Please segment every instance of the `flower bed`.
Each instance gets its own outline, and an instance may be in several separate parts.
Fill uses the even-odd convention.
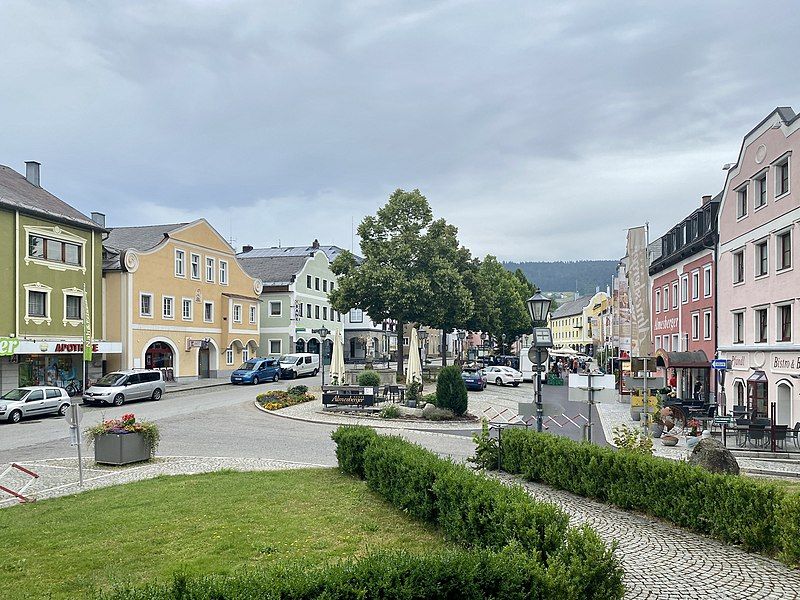
[[[150,449],[151,456],[154,455],[160,440],[160,433],[158,427],[155,423],[146,421],[137,421],[134,413],[128,413],[117,419],[106,420],[97,425],[86,429],[84,433],[88,444],[91,445],[95,443],[96,439],[100,436],[108,434],[130,434],[134,433],[141,434]]]
[[[308,393],[306,386],[295,386],[287,391],[275,390],[264,393],[258,395],[256,399],[261,406],[267,410],[277,410],[298,404],[316,400],[316,397]]]

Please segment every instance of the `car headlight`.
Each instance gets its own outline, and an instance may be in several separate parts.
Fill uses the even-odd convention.
[[[0,404],[0,411],[5,411],[7,409],[7,405],[3,404]]]

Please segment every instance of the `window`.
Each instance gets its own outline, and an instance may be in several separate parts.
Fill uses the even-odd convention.
[[[783,305],[778,307],[778,341],[783,342],[789,342],[792,338],[792,305]]]
[[[174,319],[174,297],[168,296],[162,296],[162,314],[163,318],[168,319]]]
[[[206,272],[205,277],[207,282],[214,282],[215,270],[215,258],[207,257],[205,261],[206,268]]]
[[[74,295],[66,295],[65,300],[65,318],[68,320],[82,320],[82,297]]]
[[[341,313],[338,313],[337,311],[336,317],[338,322],[341,322]]]
[[[700,317],[699,313],[695,313],[691,315],[692,340],[698,340],[700,332],[699,329],[700,321]]]
[[[145,317],[153,317],[152,310],[153,298],[152,294],[142,293],[140,296],[140,316]]]
[[[678,299],[678,282],[674,282],[672,285],[672,308],[674,309],[678,307],[679,300]]]
[[[757,209],[767,204],[767,177],[765,173],[755,179],[755,208]]]
[[[257,309],[256,306],[249,306],[249,323],[251,324],[255,324],[257,315],[256,312]]]
[[[28,257],[43,260],[77,266],[82,266],[82,246],[78,244],[52,239],[36,235],[30,235],[28,239]]]
[[[28,316],[32,317],[47,318],[47,292],[28,290],[28,300],[27,304],[28,310]]]
[[[222,285],[228,285],[228,265],[227,261],[221,260],[219,262],[219,283]]]
[[[233,319],[234,323],[242,323],[242,304],[233,304]]]
[[[282,353],[282,340],[269,340],[269,353],[273,355],[278,355]]]
[[[327,306],[323,306],[322,308],[323,320],[327,320],[328,316],[328,308]]]
[[[666,335],[665,335],[663,339],[663,349],[668,352],[670,351],[670,337]]]
[[[666,311],[669,309],[669,295],[668,291],[669,291],[667,286],[666,285],[663,289],[663,310]]]
[[[699,297],[700,290],[699,281],[699,271],[696,271],[691,274],[692,280],[692,299],[696,301]]]
[[[200,255],[192,253],[190,257],[190,268],[191,278],[196,280],[200,280]]]
[[[672,351],[678,351],[680,350],[679,345],[679,335],[677,334],[673,334],[672,337]]]
[[[311,275],[307,275],[307,280],[306,278],[307,283],[307,287],[308,289],[312,289],[312,277]]]
[[[655,294],[655,305],[656,313],[659,313],[661,310],[661,291],[656,289]]]
[[[754,310],[755,316],[755,342],[760,343],[767,342],[768,330],[768,316],[766,308]]]
[[[756,277],[767,275],[768,271],[768,251],[767,240],[755,244],[755,267]]]
[[[655,349],[657,350],[661,349],[661,336],[655,336]]]
[[[245,347],[242,351],[242,360],[243,362],[247,362],[249,359],[249,350],[246,348]]]
[[[712,293],[712,275],[711,266],[705,266],[703,274],[703,292],[704,297],[710,297]]]
[[[791,249],[791,232],[787,231],[776,236],[777,270],[787,269],[792,266]]]
[[[312,306],[309,302],[307,305],[306,303],[306,316],[307,318],[311,318],[312,316]]]
[[[214,306],[213,302],[204,302],[204,322],[214,322]]]
[[[403,340],[403,344],[404,346],[408,346],[409,344],[409,339],[408,337],[404,337]]]
[[[711,339],[712,321],[712,317],[711,319],[712,313],[709,311],[703,313],[703,336],[705,340]]]
[[[350,310],[349,319],[350,323],[363,323],[363,309],[354,308]]]
[[[328,282],[327,280],[323,280],[322,283],[323,287],[323,291],[326,292],[328,291]]]
[[[186,298],[182,298],[182,319],[186,321],[191,321],[193,318],[193,303],[192,299]]]
[[[319,277],[315,277],[314,284],[315,282],[315,290],[320,290],[320,279]]]
[[[737,218],[743,218],[747,216],[748,210],[747,188],[746,186],[737,190]]]
[[[226,364],[229,365],[233,365],[234,363],[234,353],[232,348],[227,348],[226,351]]]
[[[743,249],[733,253],[733,283],[736,284],[744,282],[744,253]]]
[[[789,158],[787,157],[775,166],[776,177],[775,175],[776,197],[778,197],[789,192]]]
[[[744,312],[737,312],[733,314],[733,343],[738,344],[744,343]]]
[[[688,276],[682,276],[681,281],[681,303],[686,304],[688,301]]]
[[[282,312],[282,301],[269,301],[269,312],[270,316],[281,316]]]
[[[334,283],[332,280],[329,285],[329,291],[332,292],[334,291]]]
[[[183,250],[179,250],[175,249],[175,276],[180,277],[185,277],[185,253]]]
[[[319,305],[315,305],[315,319],[319,319],[320,317],[320,307]]]

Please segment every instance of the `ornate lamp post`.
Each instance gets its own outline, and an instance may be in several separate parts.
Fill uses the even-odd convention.
[[[426,341],[428,337],[429,333],[425,330],[419,329],[418,333],[418,337],[420,342],[420,349],[422,367],[424,371],[425,357],[427,353],[427,348]]]
[[[324,386],[324,375],[325,371],[324,366],[325,340],[331,332],[324,326],[320,328],[312,330],[313,333],[318,333],[321,339],[320,348],[320,368],[322,377],[321,386],[325,387]]]
[[[464,343],[466,336],[466,331],[460,330],[457,335],[459,342],[459,359],[463,364],[463,349]]]
[[[535,400],[536,406],[536,424],[538,433],[542,431],[543,410],[541,381],[542,357],[542,350],[553,346],[552,339],[552,333],[549,327],[539,325],[546,324],[551,303],[551,299],[537,292],[530,298],[526,302],[532,322],[533,330],[534,345],[536,352],[536,367],[534,371],[536,378],[536,396]]]

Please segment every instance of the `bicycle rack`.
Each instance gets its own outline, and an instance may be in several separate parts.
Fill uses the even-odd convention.
[[[36,499],[24,495],[25,490],[37,479],[40,478],[38,474],[16,463],[11,463],[0,475],[0,481],[15,469],[31,478],[21,486],[17,491],[3,485],[0,485],[0,491],[5,492],[16,498],[21,502],[32,502]]]

